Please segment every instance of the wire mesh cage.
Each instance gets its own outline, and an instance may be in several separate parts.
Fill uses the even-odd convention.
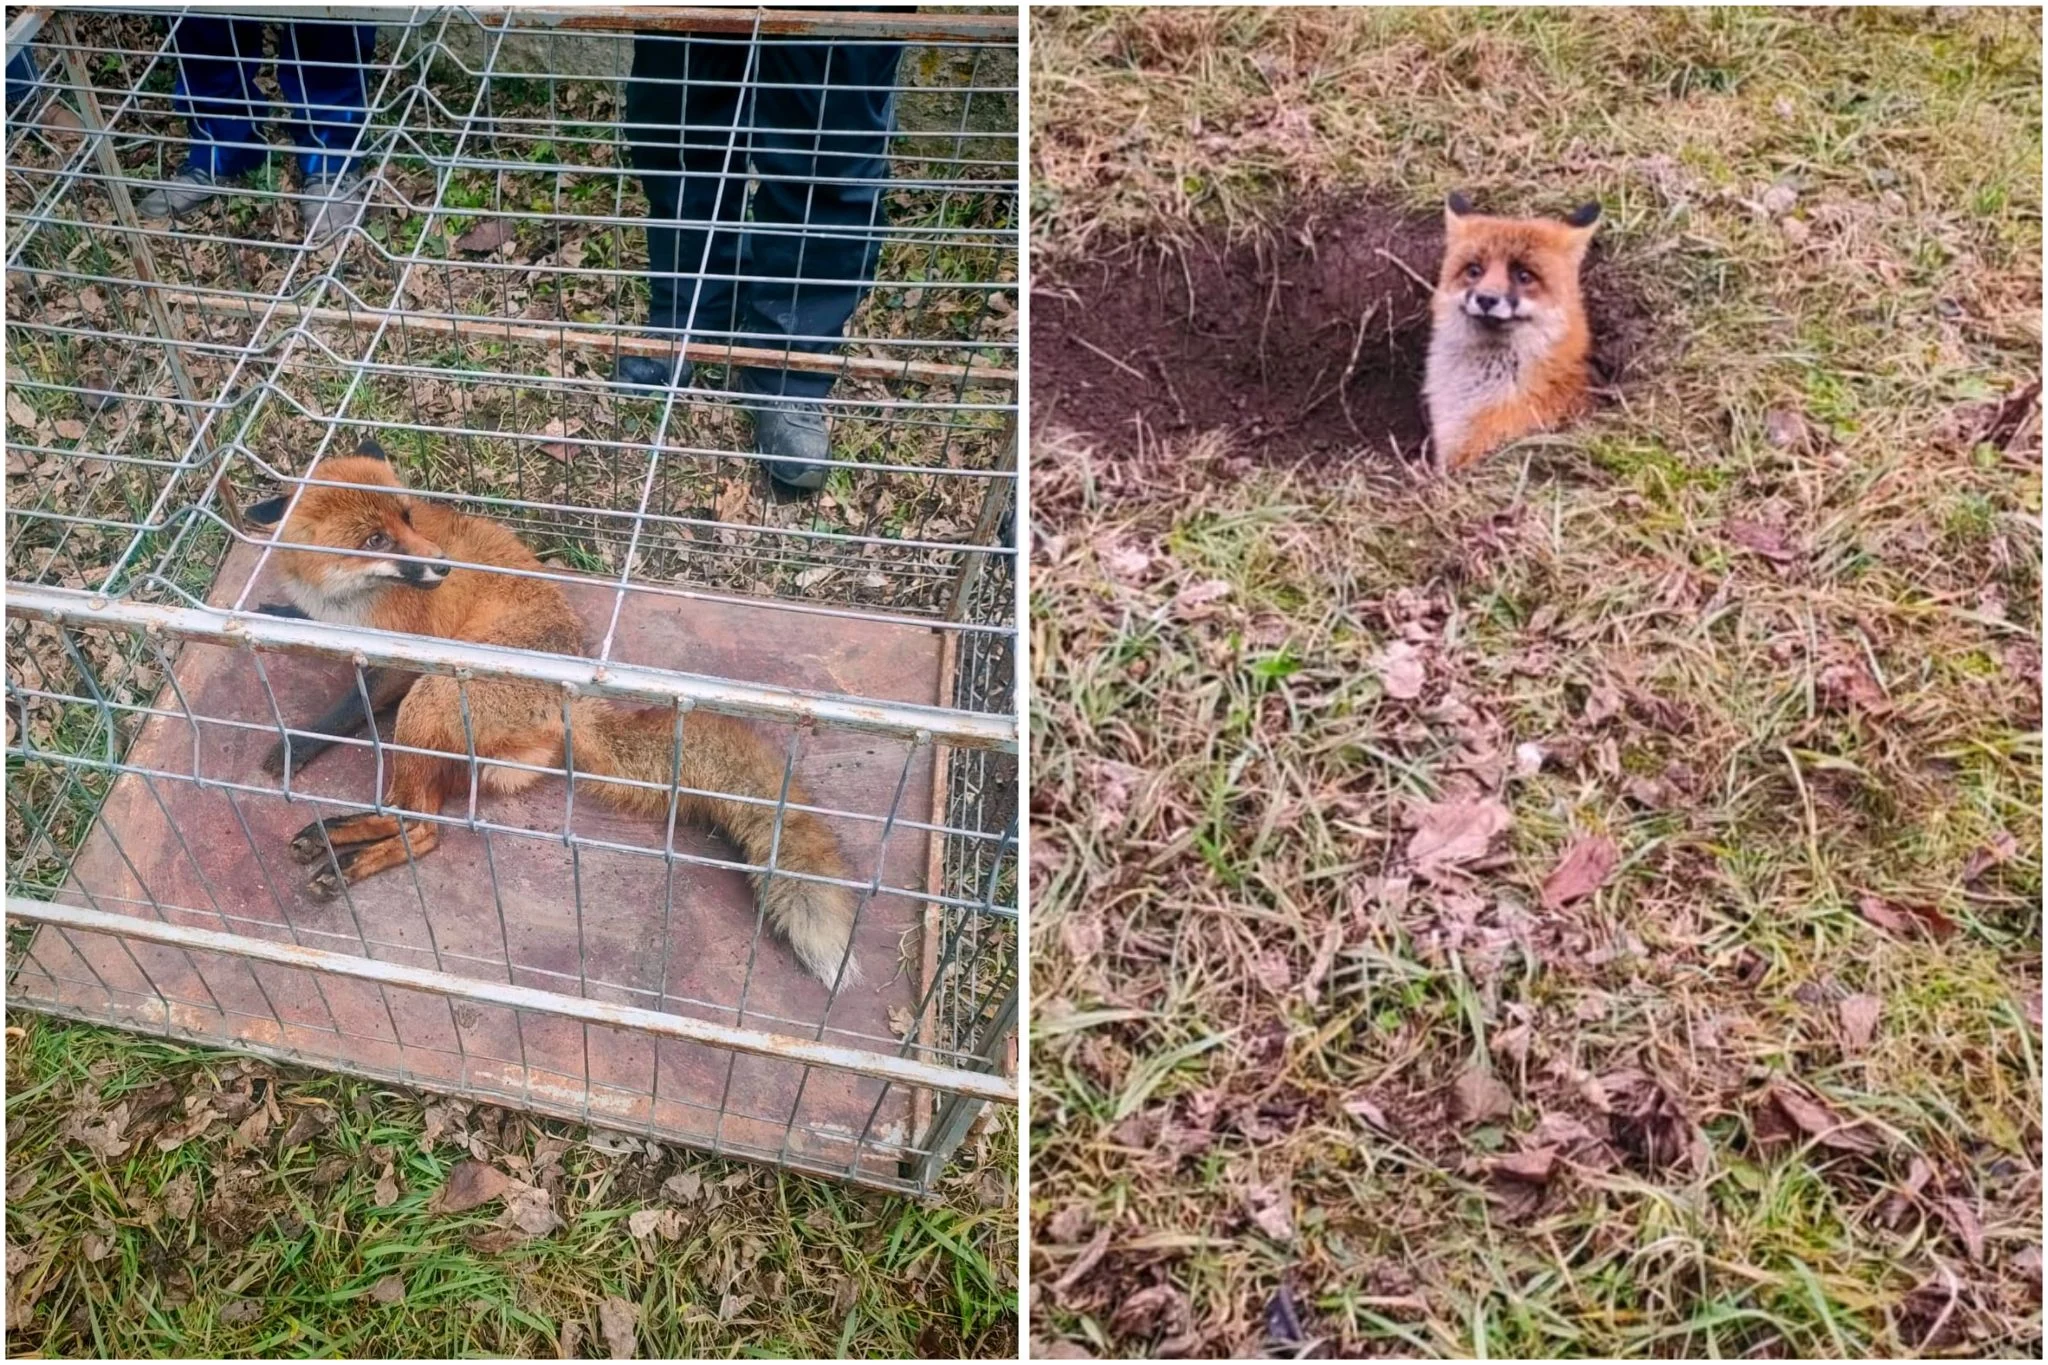
[[[1014,12],[879,13],[627,7],[550,10],[197,8],[10,13],[6,144],[9,1003],[449,1091],[892,1189],[928,1190],[985,1104],[1016,1100],[1005,1063],[1017,1000],[1016,746],[1017,66]]]

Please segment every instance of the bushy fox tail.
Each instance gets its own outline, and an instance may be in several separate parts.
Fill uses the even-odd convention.
[[[775,804],[783,795],[784,761],[751,726],[736,718],[698,711],[687,714],[682,728],[680,769],[675,758],[675,713],[655,708],[631,709],[591,698],[575,710],[574,763],[577,773],[655,783],[659,789],[585,780],[586,790],[607,804],[627,812],[666,818],[672,781],[680,788],[678,820],[712,825],[738,845],[747,861],[765,867],[773,860],[778,876],[751,875],[766,918],[812,974],[830,987],[839,979],[851,984],[860,978],[850,948],[857,894],[847,887],[779,875],[782,870],[838,878],[849,876],[834,837],[817,815],[792,807],[811,804],[806,787],[792,774],[783,806]],[[691,790],[762,799],[767,805]]]

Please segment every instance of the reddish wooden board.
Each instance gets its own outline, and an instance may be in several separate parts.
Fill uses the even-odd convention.
[[[76,860],[60,901],[633,1005],[805,1038],[894,1052],[891,1012],[904,1019],[920,997],[922,906],[909,895],[879,893],[862,908],[855,947],[866,978],[834,999],[758,921],[743,873],[663,859],[663,823],[615,815],[581,799],[567,822],[576,835],[633,848],[631,852],[566,845],[567,785],[557,777],[515,796],[478,795],[477,817],[521,833],[449,829],[432,855],[356,884],[346,902],[315,903],[285,845],[303,824],[373,795],[377,759],[369,748],[333,748],[295,778],[289,802],[259,765],[276,732],[270,704],[251,653],[192,643],[178,657],[175,688],[162,691],[126,762]],[[697,1146],[891,1178],[912,1114],[910,1094],[863,1077],[670,1041],[338,978],[43,928],[14,980],[14,1002],[229,1046],[243,1045],[338,1069],[496,1099]],[[614,659],[879,700],[931,703],[939,691],[940,635],[930,629],[631,593],[621,614]],[[905,740],[823,729],[800,738],[798,767],[818,806],[876,819],[828,818],[855,873],[904,891],[924,888],[930,835],[898,826],[882,849],[882,821],[904,782],[898,820],[930,821],[934,767]],[[307,724],[355,677],[347,664],[264,653],[261,667],[289,723]],[[569,591],[594,641],[611,615],[612,592],[576,584]],[[737,862],[737,851],[707,830],[678,826],[676,851]],[[212,601],[232,602],[256,560],[242,547],[225,564]],[[790,730],[763,724],[764,735],[786,745]],[[283,597],[260,586],[250,605]]]

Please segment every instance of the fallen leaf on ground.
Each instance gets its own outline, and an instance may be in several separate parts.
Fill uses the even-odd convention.
[[[1982,1263],[1985,1251],[1985,1235],[1981,1222],[1976,1213],[1965,1200],[1958,1198],[1945,1198],[1938,1204],[1945,1223],[1963,1245],[1970,1261]]]
[[[1405,641],[1398,641],[1390,644],[1374,658],[1371,665],[1378,676],[1386,695],[1398,699],[1407,700],[1419,697],[1426,683],[1426,668],[1420,651],[1416,645]]]
[[[1527,1183],[1538,1184],[1547,1183],[1553,1173],[1558,1149],[1554,1146],[1543,1146],[1491,1159],[1487,1168],[1492,1174]]]
[[[599,1326],[611,1358],[616,1359],[633,1358],[636,1352],[637,1308],[618,1296],[607,1296],[599,1305]]]
[[[1210,579],[1190,586],[1180,591],[1176,596],[1173,604],[1177,613],[1185,619],[1198,619],[1209,614],[1213,604],[1230,594],[1231,588],[1228,582],[1220,579]]]
[[[491,218],[480,222],[457,238],[454,245],[457,250],[469,252],[484,252],[494,250],[513,239],[514,227],[510,220],[503,218]]]
[[[451,1171],[447,1181],[429,1204],[429,1213],[461,1213],[500,1198],[512,1183],[509,1177],[490,1165],[470,1158],[458,1163]]]
[[[1291,1199],[1284,1190],[1269,1186],[1254,1186],[1247,1193],[1252,1222],[1268,1237],[1279,1242],[1291,1242],[1296,1234],[1291,1215]]]
[[[531,1236],[542,1236],[563,1225],[553,1209],[551,1197],[547,1190],[513,1182],[503,1195],[505,1208],[498,1221],[500,1225],[515,1228]]]
[[[1873,1038],[1882,1008],[1881,998],[1866,994],[1856,994],[1843,999],[1837,1007],[1846,1049],[1852,1052],[1859,1052],[1868,1047]]]
[[[1871,894],[1865,894],[1858,899],[1858,911],[1870,922],[1890,932],[1905,935],[1920,927],[1937,940],[1946,939],[1955,933],[1958,927],[1954,921],[1941,911],[1931,906],[1916,904],[1904,907]]]
[[[1591,894],[1604,884],[1619,862],[1619,850],[1614,840],[1604,835],[1582,837],[1573,844],[1542,887],[1541,901],[1545,908],[1555,910]]]
[[[1723,530],[1735,544],[1775,563],[1788,563],[1798,558],[1797,551],[1791,546],[1784,529],[1765,523],[1746,520],[1730,520],[1723,523]]]
[[[1460,1075],[1454,1086],[1452,1098],[1452,1117],[1461,1125],[1472,1126],[1512,1113],[1514,1097],[1507,1087],[1486,1068],[1474,1064]]]
[[[1799,1131],[1823,1146],[1842,1152],[1865,1154],[1878,1150],[1881,1142],[1862,1123],[1842,1120],[1824,1101],[1789,1082],[1779,1081],[1770,1086],[1768,1094],[1775,1106]]]
[[[1455,799],[1422,806],[1419,823],[1407,846],[1407,857],[1419,874],[1472,861],[1485,855],[1492,838],[1509,827],[1511,820],[1508,810],[1499,801],[1489,799]]]
[[[375,1183],[373,1191],[373,1205],[378,1208],[386,1208],[395,1203],[399,1196],[399,1188],[396,1180],[393,1165],[386,1164]]]
[[[1992,867],[2005,863],[2017,855],[2018,847],[2017,840],[2010,832],[2000,831],[1991,842],[1976,850],[1967,861],[1962,873],[1962,880],[1966,883],[1974,882]]]

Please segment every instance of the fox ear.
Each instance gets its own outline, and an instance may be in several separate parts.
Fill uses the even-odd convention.
[[[1582,229],[1589,228],[1597,221],[1601,213],[1601,207],[1597,201],[1588,201],[1571,211],[1564,220],[1569,226]]]
[[[268,527],[276,525],[284,515],[288,500],[286,496],[280,495],[260,502],[244,509],[244,519],[251,524],[260,527]]]
[[[381,445],[374,438],[365,438],[356,449],[355,454],[359,456],[368,457],[389,463],[391,458]]]
[[[1473,212],[1472,201],[1461,191],[1453,191],[1447,196],[1446,209],[1448,217],[1461,217],[1469,215]]]

